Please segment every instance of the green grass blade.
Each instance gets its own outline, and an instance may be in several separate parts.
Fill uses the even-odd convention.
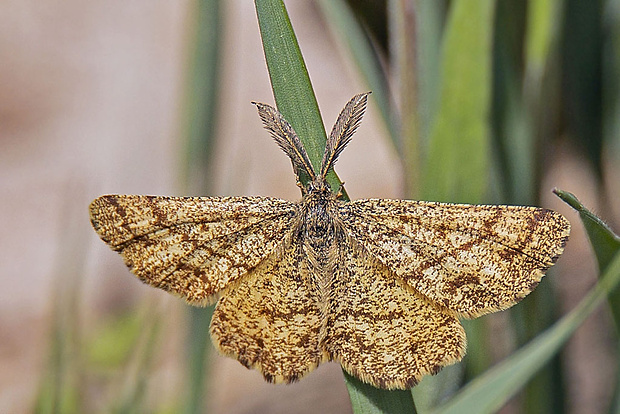
[[[566,202],[578,212],[588,235],[591,244],[598,262],[600,272],[604,272],[607,268],[613,258],[620,249],[620,237],[613,232],[605,222],[584,207],[582,203],[571,193],[559,190],[553,190],[562,200]],[[609,301],[612,314],[618,332],[620,332],[620,290],[613,292],[609,297]]]
[[[210,353],[211,346],[209,342],[209,328],[214,306],[203,308],[190,307],[188,310],[189,324],[189,328],[186,341],[187,353],[186,365],[187,373],[187,392],[184,410],[186,414],[202,413],[204,410],[204,404],[205,386],[209,372],[207,361]]]
[[[579,326],[617,287],[620,282],[620,246],[616,246],[613,256],[598,283],[575,308],[552,326],[508,358],[471,382],[447,404],[439,408],[436,412],[441,414],[466,412],[471,413],[492,413],[499,409],[510,398],[524,386],[561,348]],[[556,190],[554,191],[565,201],[588,217],[589,225],[597,227],[596,233],[608,233],[617,238],[601,220],[583,207],[572,194]]]
[[[405,413],[412,414],[416,414],[416,409],[413,403],[411,392],[408,390],[400,390],[390,391],[378,390],[370,385],[362,382],[358,379],[350,375],[343,370],[354,413],[359,414]]]
[[[430,412],[436,407],[445,402],[460,389],[463,379],[463,364],[454,364],[443,368],[435,375],[424,377],[417,386],[411,389],[412,394],[415,402],[416,409],[421,413],[426,413]]]
[[[413,2],[416,7],[416,41],[417,55],[416,70],[418,94],[418,106],[420,126],[420,134],[424,143],[430,135],[430,129],[437,110],[440,95],[441,75],[441,46],[444,33],[444,25],[447,6],[446,1],[440,0],[429,1],[425,0],[414,0]],[[403,2],[400,0],[390,0],[394,2]]]
[[[136,344],[133,348],[131,358],[126,368],[120,390],[111,402],[112,406],[106,411],[117,414],[130,414],[139,412],[143,412],[149,409],[149,403],[146,397],[151,369],[153,365],[158,345],[160,334],[161,316],[159,312],[153,312],[153,306],[147,303],[143,310],[139,319],[141,323],[140,328],[139,337]]]
[[[541,77],[556,35],[558,18],[554,18],[560,10],[560,0],[548,0],[543,2],[532,1],[528,5],[527,32],[525,50],[526,60],[528,68],[526,70],[531,71],[537,77]]]
[[[411,3],[397,0],[390,0],[388,4],[388,14],[390,33],[390,50],[391,66],[396,78],[394,85],[398,89],[396,95],[399,101],[400,115],[398,126],[399,130],[399,144],[396,148],[403,158],[405,196],[409,198],[417,198],[419,192],[421,169],[421,155],[419,113],[419,102],[418,85],[420,84],[419,73],[417,69],[417,48],[418,36],[417,23],[421,18],[416,19],[418,11],[411,8]]]
[[[603,78],[603,64],[608,58],[603,54],[609,45],[609,29],[614,26],[607,18],[606,2],[602,0],[584,2],[573,0],[562,2],[560,56],[561,73],[562,125],[562,134],[576,143],[580,149],[580,156],[587,158],[600,184],[602,183],[604,154],[606,150],[603,145],[603,115],[606,111],[603,100],[605,84]]]
[[[620,248],[620,237],[613,232],[605,222],[584,207],[583,205],[572,193],[556,189],[554,192],[564,201],[578,212],[586,230],[596,256],[600,270],[604,271],[607,267]]]
[[[255,4],[265,57],[268,69],[275,101],[278,109],[292,126],[302,142],[316,171],[319,170],[326,143],[326,134],[316,98],[314,94],[304,60],[283,2],[274,0],[255,0]],[[306,184],[308,177],[299,177],[302,183]],[[341,182],[333,182],[334,176],[329,183],[339,185]]]
[[[79,358],[81,354],[79,350],[76,317],[79,313],[73,309],[69,310],[75,306],[75,302],[67,303],[63,301],[65,294],[55,293],[54,298],[54,308],[53,312],[51,340],[48,359],[39,385],[33,412],[39,414],[46,414],[65,413],[69,414],[78,413],[83,410],[81,396],[82,387],[79,380]]]
[[[276,104],[278,109],[292,126],[302,142],[316,171],[319,171],[327,137],[319,109],[302,55],[284,4],[281,0],[255,0],[255,3],[264,52]],[[341,183],[336,174],[331,169],[326,178],[332,189],[340,188]],[[300,176],[300,181],[305,185],[310,177]]]
[[[441,88],[438,111],[433,121],[426,163],[422,176],[422,198],[440,201],[463,202],[479,202],[487,189],[487,180],[489,173],[489,119],[491,92],[491,60],[494,10],[495,2],[491,0],[483,0],[475,2],[456,0],[451,5],[442,45]]]
[[[223,20],[220,0],[201,0],[193,4],[195,8],[192,37],[193,41],[188,70],[186,90],[185,114],[186,160],[182,186],[187,194],[195,195],[199,194],[206,195],[212,193],[209,170],[211,165],[212,151],[215,139],[219,90],[221,35],[223,31]],[[213,306],[205,308],[188,307],[189,325],[186,342],[187,349],[186,366],[186,391],[183,410],[187,414],[202,413],[204,408],[205,385],[209,372],[207,363],[211,348],[208,335]]]
[[[338,38],[342,40],[364,80],[373,94],[371,99],[377,106],[382,119],[389,133],[392,142],[395,148],[400,148],[397,124],[390,100],[390,93],[387,79],[377,55],[374,50],[371,43],[362,26],[355,16],[350,6],[344,0],[319,0],[319,4],[331,31],[336,34]]]
[[[493,80],[494,78],[492,114],[497,172],[501,178],[498,187],[503,202],[528,205],[535,204],[537,192],[536,185],[537,163],[533,118],[529,113],[523,93],[523,50],[524,24],[526,12],[524,7],[515,8],[511,2],[498,2],[494,42]]]
[[[318,169],[324,152],[326,136],[318,107],[302,55],[282,0],[255,0],[256,8],[266,61],[274,95],[278,109],[291,124],[302,141],[314,166]],[[367,386],[357,388],[359,393],[351,394],[354,413],[380,412],[377,407],[372,405],[371,401],[383,401],[398,400],[406,412],[414,412],[414,405],[410,392],[406,393],[382,390]],[[335,174],[327,179],[333,188],[337,188],[341,183]],[[349,376],[345,376],[349,389],[353,389],[349,383]]]
[[[552,67],[556,56],[559,20],[556,16],[561,15],[560,4],[555,0],[540,2],[529,2],[527,7],[516,7],[510,2],[498,2],[495,42],[493,119],[498,158],[497,165],[502,174],[501,190],[504,194],[504,202],[529,205],[538,203],[539,185],[544,168],[541,150],[550,137],[556,133],[554,123],[556,116],[555,90],[557,86],[555,82],[543,78],[547,70]]]
[[[75,218],[84,216],[83,204],[75,203],[75,199],[80,199],[81,188],[74,188],[78,191],[68,191],[76,197],[67,197],[61,209],[63,213],[58,219],[58,228],[62,229],[57,240],[57,249],[53,271],[53,304],[48,355],[34,402],[33,412],[39,414],[65,413],[70,414],[82,412],[88,407],[84,396],[86,387],[84,382],[82,369],[83,347],[80,325],[80,319],[83,314],[80,302],[83,297],[84,272],[88,236],[88,229]]]
[[[211,193],[209,167],[211,163],[212,148],[215,141],[215,134],[218,111],[219,63],[220,59],[221,37],[223,26],[220,0],[200,0],[193,5],[194,9],[191,36],[192,41],[190,55],[188,64],[183,113],[184,136],[186,140],[184,164],[181,187],[193,195]]]
[[[585,208],[581,202],[571,193],[555,189],[555,193],[578,212],[588,235],[591,244],[597,259],[600,272],[604,272],[609,266],[614,257],[620,249],[620,237],[617,235],[598,217]],[[608,299],[613,320],[616,327],[616,333],[620,332],[620,289],[617,289],[609,295]],[[620,413],[620,363],[617,368],[616,384],[610,412]]]

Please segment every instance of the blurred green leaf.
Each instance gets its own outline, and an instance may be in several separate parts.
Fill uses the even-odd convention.
[[[126,363],[139,338],[143,323],[144,316],[134,311],[114,316],[103,323],[96,331],[96,333],[86,345],[88,363],[100,369],[117,369]]]
[[[194,9],[191,15],[190,28],[191,28],[189,61],[187,68],[182,124],[186,141],[183,166],[182,185],[189,194],[195,195],[202,194],[206,195],[211,193],[210,167],[217,123],[219,89],[221,34],[223,30],[223,23],[220,0],[199,0],[191,4]]]
[[[620,282],[620,248],[617,247],[610,262],[596,286],[586,295],[574,309],[537,337],[508,358],[469,383],[448,403],[436,410],[437,413],[491,413],[496,411],[501,407],[558,352],[574,332],[583,322],[617,287]],[[587,220],[593,231],[598,234],[606,233],[613,239],[618,239],[602,221],[585,209],[570,193],[554,190],[562,199],[588,217]],[[597,236],[596,240],[591,240],[597,251],[601,239]]]
[[[561,47],[562,105],[564,122],[563,133],[579,147],[581,156],[587,156],[598,179],[602,179],[603,167],[602,163],[603,137],[603,115],[605,111],[603,105],[603,53],[607,41],[606,12],[605,7],[607,2],[603,0],[592,0],[585,2],[581,0],[563,0]]]
[[[532,76],[541,77],[547,62],[554,41],[557,36],[558,24],[560,20],[556,18],[559,14],[561,3],[559,0],[535,1],[528,1],[527,7],[525,57],[528,72],[532,72]]]
[[[494,165],[501,178],[498,184],[498,200],[504,203],[530,205],[536,203],[537,187],[537,163],[533,119],[528,111],[523,94],[523,70],[524,26],[526,18],[526,10],[525,3],[518,0],[508,0],[498,3],[494,39],[493,70],[493,99],[492,110],[494,147],[497,161]]]
[[[393,84],[397,88],[396,95],[399,101],[400,117],[392,116],[394,120],[399,122],[395,125],[398,135],[396,149],[403,160],[405,197],[410,198],[417,198],[419,191],[420,183],[422,152],[420,136],[421,130],[419,122],[419,98],[418,87],[420,83],[419,72],[416,67],[418,63],[417,48],[419,30],[417,24],[422,18],[416,18],[417,14],[412,2],[406,1],[392,0],[387,2],[389,12],[391,65],[395,80]]]
[[[61,295],[55,295],[52,332],[49,350],[49,357],[41,379],[33,412],[40,414],[46,414],[65,413],[69,414],[81,412],[81,402],[80,397],[81,385],[79,381],[78,369],[80,353],[78,345],[75,303],[68,306],[62,303]],[[66,312],[71,310],[73,314]]]
[[[454,364],[441,369],[438,374],[424,377],[419,384],[412,388],[411,390],[415,403],[416,409],[421,413],[427,413],[431,411],[440,404],[445,402],[460,389],[463,381],[463,364]],[[468,348],[470,346],[468,337]]]
[[[62,213],[57,221],[59,234],[56,245],[57,249],[53,272],[53,306],[50,331],[49,353],[36,396],[33,411],[39,414],[65,413],[70,414],[84,412],[84,393],[85,385],[82,380],[83,347],[80,332],[80,318],[82,314],[80,304],[83,292],[82,287],[87,250],[89,233],[88,227],[84,226],[82,221],[74,218],[84,216],[83,204],[74,202],[78,197],[67,197],[64,201],[65,205],[60,209]],[[70,193],[78,195],[83,189],[70,187]]]
[[[187,376],[187,393],[184,410],[185,414],[200,413],[204,412],[204,404],[205,386],[209,372],[208,367],[208,358],[210,354],[211,346],[209,335],[210,324],[214,308],[214,305],[204,308],[188,307],[189,326],[187,334],[186,344],[187,354],[186,362]]]
[[[345,45],[347,50],[372,93],[372,101],[377,105],[383,121],[390,135],[392,142],[396,148],[400,147],[397,129],[397,120],[394,115],[390,99],[390,93],[387,80],[377,53],[363,27],[357,19],[347,2],[343,0],[318,0],[323,14],[330,28]]]
[[[415,68],[416,68],[419,121],[420,134],[424,147],[428,142],[432,125],[437,112],[441,89],[441,62],[442,44],[444,34],[447,5],[445,0],[412,0],[404,3],[413,3],[416,7],[416,20],[415,45],[417,50]],[[391,0],[391,2],[403,3],[401,0]]]
[[[146,303],[137,319],[140,321],[139,328],[139,334],[135,346],[132,347],[129,361],[124,368],[121,382],[115,383],[116,388],[107,411],[117,414],[130,414],[150,411],[149,403],[146,397],[148,380],[152,378],[150,374],[156,351],[160,334],[161,318],[160,311],[153,312],[153,303]]]
[[[183,185],[187,194],[195,195],[199,194],[208,195],[212,193],[212,186],[210,170],[217,123],[220,73],[221,48],[223,27],[221,0],[199,0],[191,4],[195,11],[191,15],[193,20],[191,27],[193,31],[190,44],[191,50],[185,92],[184,122],[186,143],[186,157]],[[204,308],[188,307],[189,325],[186,342],[187,349],[186,358],[186,391],[183,411],[187,414],[202,413],[204,408],[205,383],[208,375],[208,359],[211,347],[208,332],[214,306]]]
[[[422,198],[428,200],[475,203],[481,200],[486,191],[489,167],[489,123],[491,91],[491,59],[493,27],[493,19],[495,4],[494,0],[482,0],[475,2],[464,0],[456,0],[451,4],[442,45],[441,76],[441,90],[438,111],[433,121],[427,157],[422,178]]]

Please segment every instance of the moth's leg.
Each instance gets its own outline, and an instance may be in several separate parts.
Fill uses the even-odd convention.
[[[336,194],[336,198],[339,199],[344,195],[344,188],[345,182],[342,182],[339,186],[338,192]]]

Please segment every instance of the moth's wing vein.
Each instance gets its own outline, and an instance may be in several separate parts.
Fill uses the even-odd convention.
[[[163,276],[159,281],[160,285],[166,281],[170,276],[179,271],[190,271],[202,267],[209,268],[203,264],[208,260],[226,258],[230,257],[231,252],[238,253],[233,257],[237,260],[230,264],[234,267],[240,267],[245,274],[255,267],[255,260],[247,260],[249,255],[243,255],[244,251],[256,253],[256,249],[262,250],[265,246],[269,246],[271,240],[276,240],[290,229],[290,226],[283,228],[277,225],[282,219],[286,220],[287,216],[274,214],[240,229],[205,240],[187,238],[187,242],[194,242],[194,248],[163,272]],[[247,238],[265,231],[270,228],[272,237],[267,237],[263,240],[265,245],[255,244],[252,249],[243,245]],[[191,262],[197,259],[198,254],[202,254],[201,266]],[[266,256],[268,253],[258,255],[262,257]],[[278,240],[284,240],[287,237],[282,237]]]
[[[130,270],[146,283],[159,287],[184,298],[192,304],[203,305],[216,299],[215,294],[236,281],[277,249],[289,231],[296,213],[296,204],[278,199],[258,197],[232,197],[192,198],[137,196],[102,196],[91,203],[91,221],[102,239],[119,251]],[[200,260],[187,261],[185,268],[178,268],[176,272],[169,272],[196,250],[199,245],[214,240],[225,240],[227,235],[237,233],[239,238],[231,237],[229,241],[237,244],[219,243],[217,257],[208,258],[215,250],[202,249]]]
[[[104,241],[114,249],[136,238],[148,235],[155,232],[188,224],[202,224],[213,223],[214,231],[227,231],[222,225],[217,228],[217,224],[228,220],[232,222],[237,219],[255,216],[259,218],[269,214],[276,214],[290,210],[290,202],[274,198],[264,197],[175,197],[132,195],[104,195],[94,200],[90,206],[91,223],[96,231]]]
[[[557,259],[563,250],[570,228],[567,220],[557,213],[547,210],[530,207],[508,206],[477,206],[398,200],[371,200],[358,200],[341,206],[351,237],[357,240],[405,282],[433,301],[452,310],[465,317],[472,317],[509,307],[533,290],[546,271]]]

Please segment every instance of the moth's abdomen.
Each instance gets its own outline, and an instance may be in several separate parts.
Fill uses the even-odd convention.
[[[338,250],[334,217],[333,200],[321,194],[311,194],[306,199],[303,230],[304,248],[310,277],[320,302],[320,309],[326,304],[330,295],[330,288],[334,274],[336,263],[335,257]]]

